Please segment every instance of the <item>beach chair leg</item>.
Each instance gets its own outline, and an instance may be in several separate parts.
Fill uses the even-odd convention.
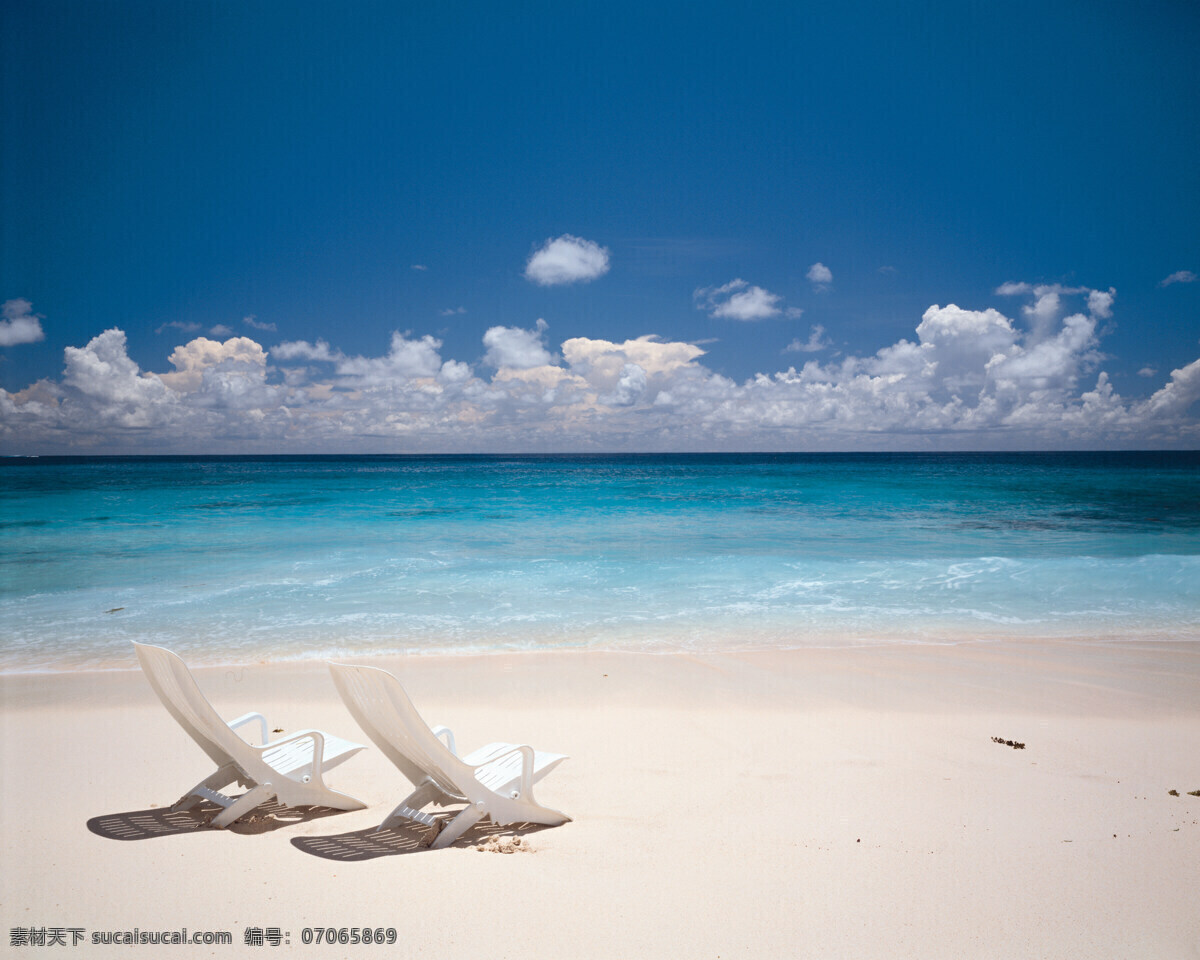
[[[430,845],[430,849],[441,849],[450,845],[484,816],[485,812],[481,804],[473,805],[468,806],[455,817],[446,827],[441,830]]]
[[[236,770],[231,764],[220,768],[196,785],[173,804],[171,810],[176,811],[187,810],[192,808],[207,799],[206,793],[219,791],[234,781],[238,775]]]
[[[255,808],[271,799],[275,794],[269,785],[260,785],[253,788],[234,802],[211,821],[211,827],[224,828]]]
[[[432,782],[426,782],[420,786],[394,808],[378,827],[376,832],[386,829],[392,825],[404,820],[414,819],[412,813],[421,811],[423,807],[445,796],[443,791]],[[418,818],[418,822],[425,822],[423,818]]]

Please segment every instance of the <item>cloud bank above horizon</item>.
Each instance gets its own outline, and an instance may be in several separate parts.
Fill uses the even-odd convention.
[[[0,391],[0,440],[6,453],[439,452],[901,449],[924,450],[1154,447],[1195,447],[1200,441],[1200,421],[1189,414],[1200,395],[1200,359],[1175,370],[1157,391],[1142,400],[1118,396],[1104,368],[1100,324],[1112,315],[1116,290],[1005,282],[995,294],[1024,300],[1016,320],[995,308],[930,305],[915,328],[915,339],[902,339],[866,356],[841,356],[735,382],[705,366],[702,346],[648,334],[622,342],[579,336],[548,346],[549,326],[541,319],[531,328],[493,326],[483,335],[481,356],[472,362],[443,357],[441,339],[396,330],[381,356],[349,356],[326,341],[287,341],[268,347],[245,335],[218,340],[200,336],[174,348],[163,372],[144,371],[128,356],[125,332],[111,327],[80,347],[66,347],[61,379],[43,379],[17,392]],[[754,288],[737,280],[698,297],[710,309]],[[824,327],[814,326],[808,342],[792,341],[791,351],[817,352],[829,346]],[[32,303],[11,301],[13,320],[32,316]],[[780,308],[754,293],[758,313]],[[731,319],[750,319],[750,308],[729,307]]]

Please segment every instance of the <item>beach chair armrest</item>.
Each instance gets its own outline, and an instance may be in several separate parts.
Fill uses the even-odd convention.
[[[457,753],[454,736],[452,732],[448,727],[442,726],[437,726],[432,728],[432,732],[436,737],[445,738],[446,744],[451,754],[457,757]]]
[[[229,727],[234,730],[243,725],[254,720],[258,721],[260,725],[260,743],[265,745],[268,741],[268,727],[267,722],[263,714],[256,712],[250,712],[228,723]]]
[[[313,770],[312,777],[319,780],[321,773],[325,743],[325,738],[321,731],[313,729],[299,731],[271,743],[260,749],[275,748],[285,744],[310,738],[314,743],[312,762]]]
[[[526,799],[532,800],[532,787],[535,762],[535,751],[530,745],[516,745],[476,768],[477,769],[491,765],[515,753],[520,753],[522,757],[522,765],[520,787],[520,796]]]

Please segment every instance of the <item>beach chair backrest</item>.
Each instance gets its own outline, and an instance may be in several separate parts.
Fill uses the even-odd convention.
[[[448,793],[461,796],[463,777],[472,778],[471,768],[454,756],[420,716],[399,681],[387,671],[372,667],[330,663],[330,668],[335,684],[352,715],[369,737],[416,787],[427,778]]]
[[[142,669],[155,692],[168,711],[188,734],[218,766],[223,766],[241,757],[245,752],[245,743],[222,719],[202,693],[184,662],[174,653],[162,647],[134,642],[135,650]]]

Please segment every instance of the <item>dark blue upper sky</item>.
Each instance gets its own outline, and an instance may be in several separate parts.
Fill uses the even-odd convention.
[[[0,300],[30,300],[46,339],[0,349],[0,385],[11,392],[63,373],[63,350],[119,326],[140,369],[163,371],[174,347],[220,324],[263,345],[323,339],[347,355],[381,356],[394,329],[441,339],[441,356],[479,365],[487,329],[548,323],[548,349],[573,336],[622,341],[648,334],[704,345],[706,369],[738,381],[816,359],[869,355],[913,334],[931,304],[998,309],[1015,320],[1030,301],[995,294],[1005,281],[1117,290],[1113,310],[1097,327],[1104,368],[1121,396],[1147,397],[1200,353],[1200,282],[1160,283],[1179,271],[1200,272],[1200,7],[1182,3],[511,4],[269,3],[7,0],[3,8],[3,233],[0,239]],[[522,276],[534,248],[565,233],[609,248],[610,270],[592,282],[540,287]],[[779,313],[752,323],[712,314],[693,293],[738,279],[776,295]],[[818,354],[783,350],[822,325],[828,346]],[[819,291],[806,274],[819,260],[834,280]]]

